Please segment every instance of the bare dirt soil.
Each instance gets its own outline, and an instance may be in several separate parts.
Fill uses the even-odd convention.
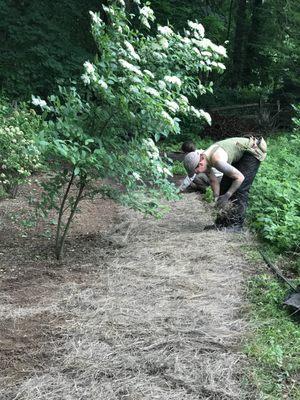
[[[211,208],[194,193],[184,195],[180,201],[170,204],[170,212],[159,220],[119,207],[110,201],[99,199],[85,202],[66,244],[67,253],[63,262],[59,263],[54,259],[51,239],[41,235],[46,226],[26,230],[18,224],[28,212],[25,189],[15,200],[5,200],[0,203],[0,261],[1,290],[0,295],[0,400],[141,400],[252,399],[256,398],[244,384],[244,372],[247,362],[241,352],[241,341],[248,332],[244,314],[247,306],[243,297],[244,283],[250,268],[240,250],[241,242],[252,240],[248,234],[231,234],[213,231],[203,232],[203,226],[212,223]]]

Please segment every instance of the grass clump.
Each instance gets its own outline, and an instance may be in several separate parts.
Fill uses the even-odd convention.
[[[261,399],[279,400],[280,399],[300,399],[300,383],[299,379],[300,369],[300,331],[299,326],[282,306],[283,301],[287,294],[287,292],[283,285],[281,284],[271,276],[264,274],[252,279],[249,283],[248,290],[248,294],[253,306],[251,313],[251,320],[253,336],[245,345],[245,353],[253,359],[253,366],[250,372],[250,377],[251,383],[257,387]]]
[[[173,175],[186,175],[187,173],[182,162],[176,160],[173,162],[172,171]]]

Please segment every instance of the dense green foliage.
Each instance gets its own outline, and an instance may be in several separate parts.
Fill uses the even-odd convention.
[[[285,102],[293,101],[300,97],[300,89],[299,76],[297,72],[297,65],[299,65],[300,49],[299,42],[300,6],[297,0],[271,0],[267,1],[259,0],[250,1],[242,0],[227,0],[223,1],[217,0],[203,1],[199,0],[191,2],[184,0],[166,0],[162,2],[154,0],[153,4],[163,21],[167,19],[179,29],[183,27],[181,15],[196,18],[206,26],[209,37],[222,44],[228,41],[227,47],[229,56],[225,76],[216,79],[218,89],[217,93],[220,102],[229,103],[228,93],[235,102],[244,100],[240,93],[241,88],[247,87],[253,98],[257,100],[261,96],[271,96],[271,92]],[[214,99],[206,99],[210,102]]]
[[[297,0],[254,0],[250,2],[245,0],[212,0],[206,1],[198,0],[191,2],[187,0],[153,0],[152,4],[161,25],[165,25],[169,21],[176,31],[183,31],[187,19],[200,21],[207,29],[207,37],[219,44],[226,44],[229,56],[226,74],[222,77],[202,75],[201,80],[206,83],[213,79],[217,84],[217,99],[208,96],[201,100],[201,104],[238,102],[250,99],[257,101],[261,95],[279,98],[286,103],[299,99],[299,75],[297,71],[300,55],[299,36],[300,6]],[[89,10],[95,11],[108,1],[82,0],[43,1],[31,0],[20,1],[2,0],[0,8],[0,79],[1,87],[12,97],[17,98],[28,97],[32,93],[45,96],[53,92],[57,80],[66,80],[78,78],[80,74],[80,66],[85,59],[93,59],[96,50],[91,36],[88,15]],[[137,4],[132,0],[125,0],[129,12],[136,12]],[[105,20],[110,18],[103,13]],[[133,24],[139,23],[134,19]]]
[[[286,295],[286,291],[284,287],[272,277],[268,275],[261,275],[250,281],[248,289],[248,295],[253,305],[250,316],[253,333],[249,341],[245,344],[245,353],[253,359],[253,365],[250,372],[251,376],[250,378],[251,384],[257,388],[260,394],[260,398],[274,400],[280,400],[284,398],[291,399],[300,399],[300,386],[299,382],[300,364],[299,352],[300,344],[300,331],[298,326],[291,318],[286,310],[282,309],[282,304]]]
[[[252,188],[251,197],[251,205],[249,211],[249,216],[251,223],[263,237],[272,243],[274,247],[281,251],[285,251],[290,250],[299,252],[300,202],[300,184],[299,180],[300,172],[299,158],[300,154],[300,133],[296,132],[268,139],[269,148],[267,160],[262,163],[259,173]]]
[[[78,77],[81,71],[81,66],[84,60],[94,55],[95,49],[90,30],[88,11],[98,9],[100,3],[94,0],[76,1],[56,0],[52,1],[40,0],[28,0],[20,1],[2,0],[0,7],[0,86],[14,99],[24,98],[29,99],[32,93],[42,95],[46,95],[52,92],[57,85],[56,80],[67,80],[71,78]]]

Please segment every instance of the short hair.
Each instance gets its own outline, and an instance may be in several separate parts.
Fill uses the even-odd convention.
[[[196,150],[196,148],[195,144],[191,141],[186,141],[182,144],[181,149],[183,152],[188,153],[192,152]]]

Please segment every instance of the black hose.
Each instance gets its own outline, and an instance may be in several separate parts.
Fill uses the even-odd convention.
[[[258,250],[262,257],[265,262],[271,270],[287,284],[294,292],[298,292],[298,290],[288,279],[284,277],[280,270],[275,267],[261,250]]]

